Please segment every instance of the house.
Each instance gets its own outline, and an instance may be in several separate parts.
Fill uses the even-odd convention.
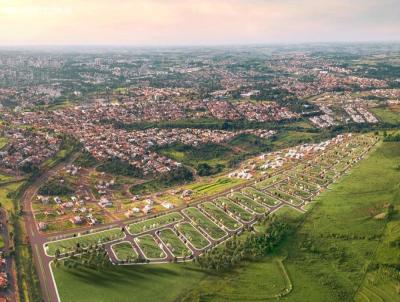
[[[142,212],[145,214],[147,214],[151,212],[152,211],[152,207],[151,205],[147,205],[143,207]]]
[[[98,203],[99,206],[103,208],[109,208],[113,206],[113,205],[112,201],[111,201],[104,197],[102,197]]]
[[[63,203],[62,206],[67,209],[72,209],[74,205],[73,202],[69,201],[70,202]]]
[[[5,289],[8,285],[8,278],[6,273],[5,272],[1,272],[0,275],[0,288]]]
[[[186,198],[191,196],[193,193],[191,190],[184,190],[181,195],[182,198]]]
[[[71,221],[71,222],[76,225],[79,225],[83,223],[83,219],[79,216],[75,216],[69,220]]]
[[[38,225],[38,229],[41,231],[45,231],[48,227],[48,225],[44,222],[39,222]]]
[[[162,205],[164,208],[169,209],[173,209],[174,207],[174,205],[169,202],[163,202]]]

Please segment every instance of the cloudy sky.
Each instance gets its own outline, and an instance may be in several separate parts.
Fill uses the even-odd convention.
[[[400,0],[0,0],[0,45],[55,45],[76,44],[93,45],[97,44],[126,45],[201,45],[265,43],[288,43],[338,41],[400,41]]]

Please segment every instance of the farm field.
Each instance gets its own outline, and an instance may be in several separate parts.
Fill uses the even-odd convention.
[[[143,235],[135,238],[136,242],[140,248],[143,252],[146,258],[155,259],[161,259],[165,257],[166,257],[166,255],[162,249],[161,249],[153,236],[149,235]]]
[[[131,243],[127,242],[121,242],[112,245],[112,249],[115,254],[116,258],[120,261],[131,261],[137,259],[138,256]]]
[[[184,210],[183,211],[193,222],[193,223],[196,227],[198,226],[212,238],[217,240],[222,238],[228,234],[220,228],[213,222],[203,214],[200,210],[196,208],[191,207]]]
[[[182,215],[180,213],[176,212],[172,212],[158,217],[149,219],[139,222],[131,224],[128,227],[128,231],[132,234],[137,234],[154,229],[167,225],[174,222],[177,222],[183,219]]]
[[[190,242],[195,249],[201,250],[210,245],[210,242],[195,228],[189,223],[180,223],[175,226],[178,231]]]
[[[175,233],[172,229],[164,229],[160,231],[159,236],[160,238],[165,244],[173,254],[174,256],[179,257],[183,257],[188,256],[192,254],[191,250],[187,247]]]
[[[125,235],[118,227],[113,229],[107,230],[75,237],[50,242],[46,243],[46,253],[49,255],[54,256],[57,249],[63,254],[69,252],[74,251],[78,243],[81,248],[85,249],[91,245],[100,244],[118,239],[122,239]]]

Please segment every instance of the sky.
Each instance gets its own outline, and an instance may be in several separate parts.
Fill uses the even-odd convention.
[[[356,42],[379,41],[400,41],[400,0],[111,0],[0,0],[0,45],[124,45],[143,46],[261,44],[319,42]]]

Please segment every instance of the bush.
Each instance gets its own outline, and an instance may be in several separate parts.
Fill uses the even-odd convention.
[[[111,158],[97,168],[98,171],[103,172],[110,173],[110,174],[127,176],[138,177],[142,177],[144,172],[140,169],[130,164],[128,161],[119,159],[120,158]]]
[[[63,184],[60,180],[61,179],[51,179],[41,186],[38,192],[39,194],[44,195],[56,196],[59,195],[66,195],[71,194],[75,191],[69,186],[69,184],[64,182]]]

